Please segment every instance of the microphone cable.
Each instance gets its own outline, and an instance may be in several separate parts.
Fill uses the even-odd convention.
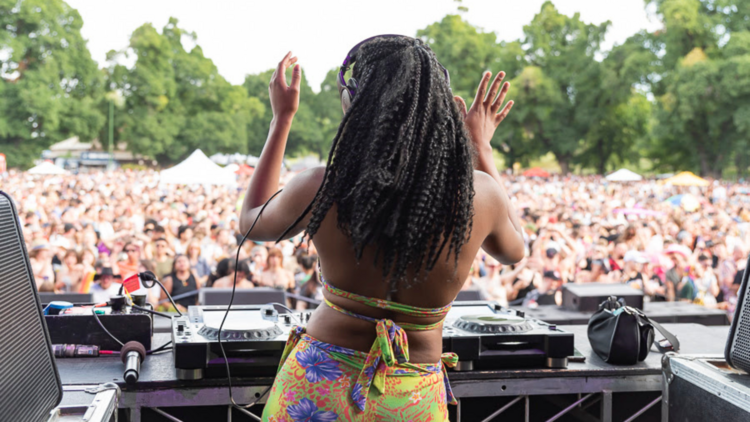
[[[272,386],[267,387],[265,391],[252,402],[244,406],[236,403],[233,397],[231,376],[230,367],[226,353],[222,341],[222,330],[227,317],[231,309],[235,295],[237,278],[237,270],[239,266],[239,258],[242,246],[255,226],[266,207],[273,198],[284,190],[280,189],[267,200],[258,213],[250,228],[246,232],[238,246],[235,262],[234,281],[230,298],[229,304],[220,325],[218,335],[218,343],[226,366],[229,394],[229,396],[232,407],[247,415],[257,421],[261,421],[261,418],[247,410],[263,398],[270,390]]]

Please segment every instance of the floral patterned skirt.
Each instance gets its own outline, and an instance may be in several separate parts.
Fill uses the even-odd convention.
[[[442,370],[442,362],[433,365],[408,363],[379,369],[385,370],[384,389],[371,388],[365,394],[356,382],[363,368],[368,354],[318,341],[301,331],[296,344],[284,361],[275,379],[262,416],[263,421],[275,422],[384,421],[448,421],[447,402],[454,402]]]

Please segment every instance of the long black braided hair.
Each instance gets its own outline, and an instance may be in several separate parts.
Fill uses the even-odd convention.
[[[472,152],[462,119],[444,75],[433,52],[419,40],[407,37],[377,38],[361,46],[357,53],[352,76],[358,80],[358,90],[338,129],[329,154],[324,180],[313,201],[283,235],[281,239],[308,214],[312,213],[306,232],[312,239],[332,205],[337,204],[338,218],[337,227],[352,240],[358,263],[366,246],[373,244],[377,246],[374,265],[381,259],[384,279],[389,281],[392,292],[400,285],[407,287],[422,280],[435,265],[446,245],[448,258],[454,252],[457,267],[459,253],[471,234],[474,198]],[[407,278],[408,268],[414,269],[413,277]]]

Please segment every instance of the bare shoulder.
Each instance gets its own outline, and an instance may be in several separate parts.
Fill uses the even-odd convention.
[[[317,166],[312,168],[302,171],[289,181],[285,187],[285,190],[292,192],[302,194],[312,200],[324,180],[326,168],[325,166]]]
[[[501,191],[495,180],[489,174],[475,169],[474,174],[474,183],[475,195],[474,204],[477,212],[488,209],[496,210],[498,206],[499,208],[504,206],[501,196]]]

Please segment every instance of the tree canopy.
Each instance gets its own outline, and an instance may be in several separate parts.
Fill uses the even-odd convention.
[[[83,22],[77,11],[60,0],[0,0],[0,61],[0,149],[7,157],[9,167],[25,164],[38,157],[41,150],[51,143],[76,135],[86,140],[95,137],[105,121],[104,116],[96,105],[103,95],[103,76],[92,59],[80,32]]]
[[[552,154],[563,172],[588,170],[603,173],[621,166],[639,167],[644,171],[692,170],[706,176],[746,175],[750,159],[750,0],[645,0],[646,6],[654,9],[663,27],[652,33],[642,31],[606,51],[601,45],[611,23],[589,24],[579,14],[565,15],[548,0],[524,29],[521,40],[499,41],[496,34],[472,25],[461,16],[468,6],[459,1],[458,12],[413,33],[427,43],[450,73],[453,92],[471,102],[483,71],[505,71],[512,86],[508,97],[517,104],[491,142],[509,164],[530,165],[541,157]],[[133,152],[151,156],[165,164],[182,159],[198,147],[208,153],[261,153],[271,118],[267,84],[273,70],[247,75],[242,85],[233,85],[223,78],[210,58],[204,56],[197,34],[182,28],[174,17],[160,30],[147,23],[134,30],[125,49],[111,51],[101,70],[93,60],[80,33],[83,23],[77,11],[61,0],[0,0],[0,150],[7,155],[10,166],[29,165],[48,145],[71,136],[106,139],[107,113],[112,92],[125,99],[114,116],[115,140],[125,142]],[[342,116],[336,82],[337,68],[332,68],[316,91],[302,74],[301,103],[288,142],[287,155],[315,154],[325,159]],[[121,65],[123,55],[132,55],[131,65]]]

